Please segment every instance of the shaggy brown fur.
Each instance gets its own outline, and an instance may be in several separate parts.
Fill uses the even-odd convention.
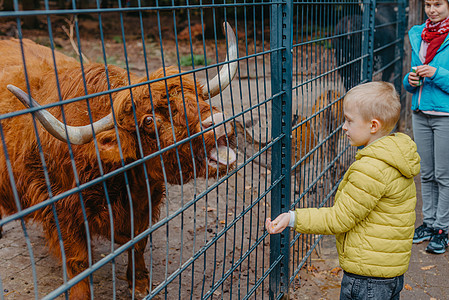
[[[151,83],[151,91],[147,84],[124,90],[89,99],[90,111],[95,122],[111,112],[111,98],[117,124],[115,128],[96,134],[99,158],[94,141],[81,145],[71,145],[74,159],[72,164],[68,143],[60,141],[51,135],[37,122],[37,133],[34,128],[32,116],[28,113],[2,120],[1,127],[6,147],[0,146],[0,208],[5,215],[18,212],[11,182],[16,186],[21,209],[29,208],[50,198],[73,189],[120,168],[125,165],[169,146],[203,130],[202,121],[219,111],[206,103],[202,97],[203,86],[195,84],[190,76],[175,76],[169,79]],[[213,130],[209,129],[189,142],[184,142],[174,149],[166,151],[127,171],[118,174],[96,185],[68,195],[54,203],[55,215],[51,204],[26,216],[42,224],[49,248],[54,255],[61,258],[61,253],[55,220],[59,220],[69,276],[76,276],[88,266],[87,236],[81,204],[85,207],[90,234],[111,239],[122,245],[146,229],[150,222],[156,222],[165,191],[165,182],[174,184],[185,183],[195,176],[217,176],[217,168],[208,165],[206,158],[216,145]],[[84,65],[85,86],[80,64],[75,60],[56,52],[57,75],[56,79],[51,50],[28,40],[23,40],[27,73],[32,97],[42,105],[59,102],[57,79],[62,99],[70,99],[109,90],[105,65],[93,63]],[[0,115],[25,109],[16,97],[6,89],[6,85],[12,84],[27,92],[21,49],[18,40],[0,41]],[[148,294],[148,275],[143,256],[147,238],[135,244],[135,290],[141,294]],[[62,105],[67,125],[78,126],[90,123],[86,99]],[[114,66],[108,66],[109,85],[112,89],[129,85],[127,71]],[[69,299],[86,299],[91,296],[87,278],[71,289]],[[149,80],[178,74],[175,69],[170,68],[152,73]],[[59,120],[63,121],[61,105],[47,109]],[[128,263],[127,278],[131,287],[133,277],[133,267]],[[131,74],[131,83],[136,84],[148,80]],[[13,179],[8,175],[7,156],[10,160]],[[218,171],[221,176],[226,171],[226,166],[220,166]],[[43,163],[46,167],[48,183],[45,178]],[[131,232],[131,217],[134,223],[134,233]],[[222,143],[225,136],[217,136]],[[129,213],[131,202],[133,215]],[[107,193],[111,205],[106,200]],[[111,237],[112,226],[115,233]]]

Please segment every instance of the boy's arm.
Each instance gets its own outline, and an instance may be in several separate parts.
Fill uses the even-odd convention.
[[[375,165],[357,160],[350,168],[347,182],[337,194],[334,206],[330,207],[316,208],[296,209],[295,214],[295,224],[294,229],[299,232],[305,233],[322,234],[336,234],[346,232],[352,228],[359,222],[368,216],[377,204],[380,198],[384,195],[386,185],[384,182],[385,179],[381,171]]]

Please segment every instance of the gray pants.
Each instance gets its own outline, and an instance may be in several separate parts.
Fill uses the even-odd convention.
[[[391,278],[379,278],[362,276],[344,272],[343,278],[341,283],[340,300],[400,300],[400,293],[404,285],[404,275]]]
[[[417,145],[418,152],[421,158],[421,180],[423,221],[433,228],[442,229],[447,232],[449,225],[449,116],[435,116],[429,115],[419,112],[413,112],[412,120],[413,124],[414,139]]]

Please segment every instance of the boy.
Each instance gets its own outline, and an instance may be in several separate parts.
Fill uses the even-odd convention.
[[[346,172],[335,196],[335,203],[333,207],[297,209],[280,215],[273,221],[267,217],[266,228],[270,234],[280,233],[288,226],[293,227],[296,231],[304,233],[335,235],[340,265],[344,271],[339,299],[398,299],[403,286],[403,275],[408,268],[411,252],[415,218],[416,191],[413,177],[420,172],[420,158],[416,149],[416,145],[407,135],[400,133],[389,134],[394,128],[399,118],[400,104],[398,95],[393,85],[385,82],[370,82],[352,88],[344,98],[344,110],[345,122],[343,128],[352,146],[364,146],[356,153],[355,161]]]

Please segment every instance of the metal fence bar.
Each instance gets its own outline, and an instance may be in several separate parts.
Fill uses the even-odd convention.
[[[81,284],[89,286],[88,299],[156,298],[177,299],[239,298],[278,299],[296,295],[299,271],[311,262],[311,256],[322,237],[288,232],[270,237],[264,229],[264,219],[298,207],[319,207],[331,205],[339,182],[354,153],[342,134],[342,105],[345,92],[355,85],[370,80],[390,80],[400,87],[407,0],[320,1],[267,0],[259,1],[147,0],[110,1],[88,0],[64,2],[45,0],[35,10],[25,10],[24,2],[5,3],[9,10],[0,11],[0,34],[4,34],[2,20],[15,23],[23,63],[31,58],[24,51],[28,38],[49,46],[48,57],[42,57],[55,83],[53,87],[55,101],[44,101],[36,92],[34,66],[22,63],[25,91],[43,105],[6,111],[0,106],[0,189],[7,187],[8,198],[17,208],[15,212],[0,216],[0,226],[6,229],[0,249],[0,262],[14,262],[14,257],[3,250],[10,246],[11,232],[23,241],[23,255],[28,261],[21,274],[29,283],[28,295],[38,299],[68,299],[73,290]],[[38,169],[43,192],[38,203],[21,207],[24,196],[22,178],[17,172],[17,152],[9,145],[10,121],[28,120],[22,124],[31,130],[25,137],[36,142],[29,156],[37,155],[28,170]],[[46,235],[36,242],[40,229],[24,221],[44,212],[52,223],[54,240],[53,250],[60,253],[60,263],[50,285],[41,273],[42,250]],[[86,158],[69,139],[67,122],[74,124],[69,107],[77,107],[91,129],[93,138],[91,145],[83,147],[91,153],[91,168],[97,173],[89,178],[81,161]],[[69,212],[76,214],[85,243],[85,259],[76,273],[71,273],[72,249],[65,247],[71,236],[67,232],[67,212],[61,205],[71,200],[77,206]],[[216,175],[204,162],[212,156],[208,149],[219,148],[224,142],[235,148],[236,163]],[[68,143],[51,139],[34,116],[45,110],[58,113]],[[72,97],[66,97],[67,79],[59,72],[65,67],[58,63],[62,50],[65,57],[73,55],[78,63],[79,91]],[[102,101],[112,113],[113,124],[109,144],[102,134],[93,131],[97,101]],[[201,89],[210,97],[212,90],[209,78],[235,64],[237,77],[217,77],[217,82],[230,81],[228,90],[219,88],[216,97],[204,101]],[[8,299],[23,287],[15,289],[7,268],[0,271],[0,299]],[[93,64],[101,65],[105,76],[104,89],[93,89],[89,71]],[[117,97],[126,94],[129,98],[128,128],[118,114]],[[229,59],[230,29],[221,34],[222,21],[229,23],[238,38],[236,54]],[[161,183],[166,201],[159,206],[160,216],[153,215],[152,201],[163,201],[153,192]],[[60,30],[66,16],[71,19],[73,49],[67,46],[67,36]],[[36,36],[20,23],[31,17],[41,19]],[[117,148],[116,165],[112,168],[104,156],[105,147]],[[115,224],[119,215],[113,210],[118,200],[124,201],[122,224]],[[95,242],[97,226],[104,226],[106,242]],[[374,10],[386,7],[395,13],[382,19]],[[58,174],[72,184],[61,186],[53,171],[64,165]],[[54,162],[53,148],[64,152],[64,160]],[[98,47],[92,60],[82,55],[93,47]],[[129,157],[129,132],[133,132],[133,156]],[[4,86],[0,86],[1,101],[11,95]],[[93,209],[103,216],[101,222],[91,219]],[[387,39],[379,40],[379,32],[395,32]],[[147,119],[142,119],[142,103],[148,104]],[[124,84],[114,84],[118,67]],[[154,132],[144,126],[146,121],[156,123]],[[138,294],[147,276],[148,290]],[[145,145],[150,130],[154,145]],[[206,125],[201,122],[210,114],[212,121]],[[146,89],[144,101],[136,91]],[[193,122],[187,117],[192,112],[197,122]],[[213,115],[214,110],[224,112],[223,116]],[[94,198],[102,207],[91,205]],[[175,80],[180,88],[172,90]],[[146,201],[149,205],[134,207]],[[100,196],[92,198],[92,190]],[[165,103],[162,114],[159,105]]]
[[[363,18],[363,23],[365,28],[369,28],[371,30],[366,31],[362,39],[362,55],[368,55],[362,62],[362,77],[359,82],[364,82],[372,80],[374,64],[372,59],[374,51],[374,42],[375,18],[376,0],[370,0],[368,1],[364,1]]]
[[[407,0],[398,0],[398,7],[397,16],[398,20],[397,31],[396,36],[400,38],[395,48],[395,56],[401,58],[405,56],[404,43],[404,36],[406,32],[407,23],[406,14],[406,6]],[[402,91],[402,76],[396,76],[394,83],[395,87],[397,91]],[[400,58],[399,62],[395,63],[395,74],[402,74],[403,66],[403,60]],[[405,102],[405,97],[401,97],[401,103],[402,107],[406,107]]]

